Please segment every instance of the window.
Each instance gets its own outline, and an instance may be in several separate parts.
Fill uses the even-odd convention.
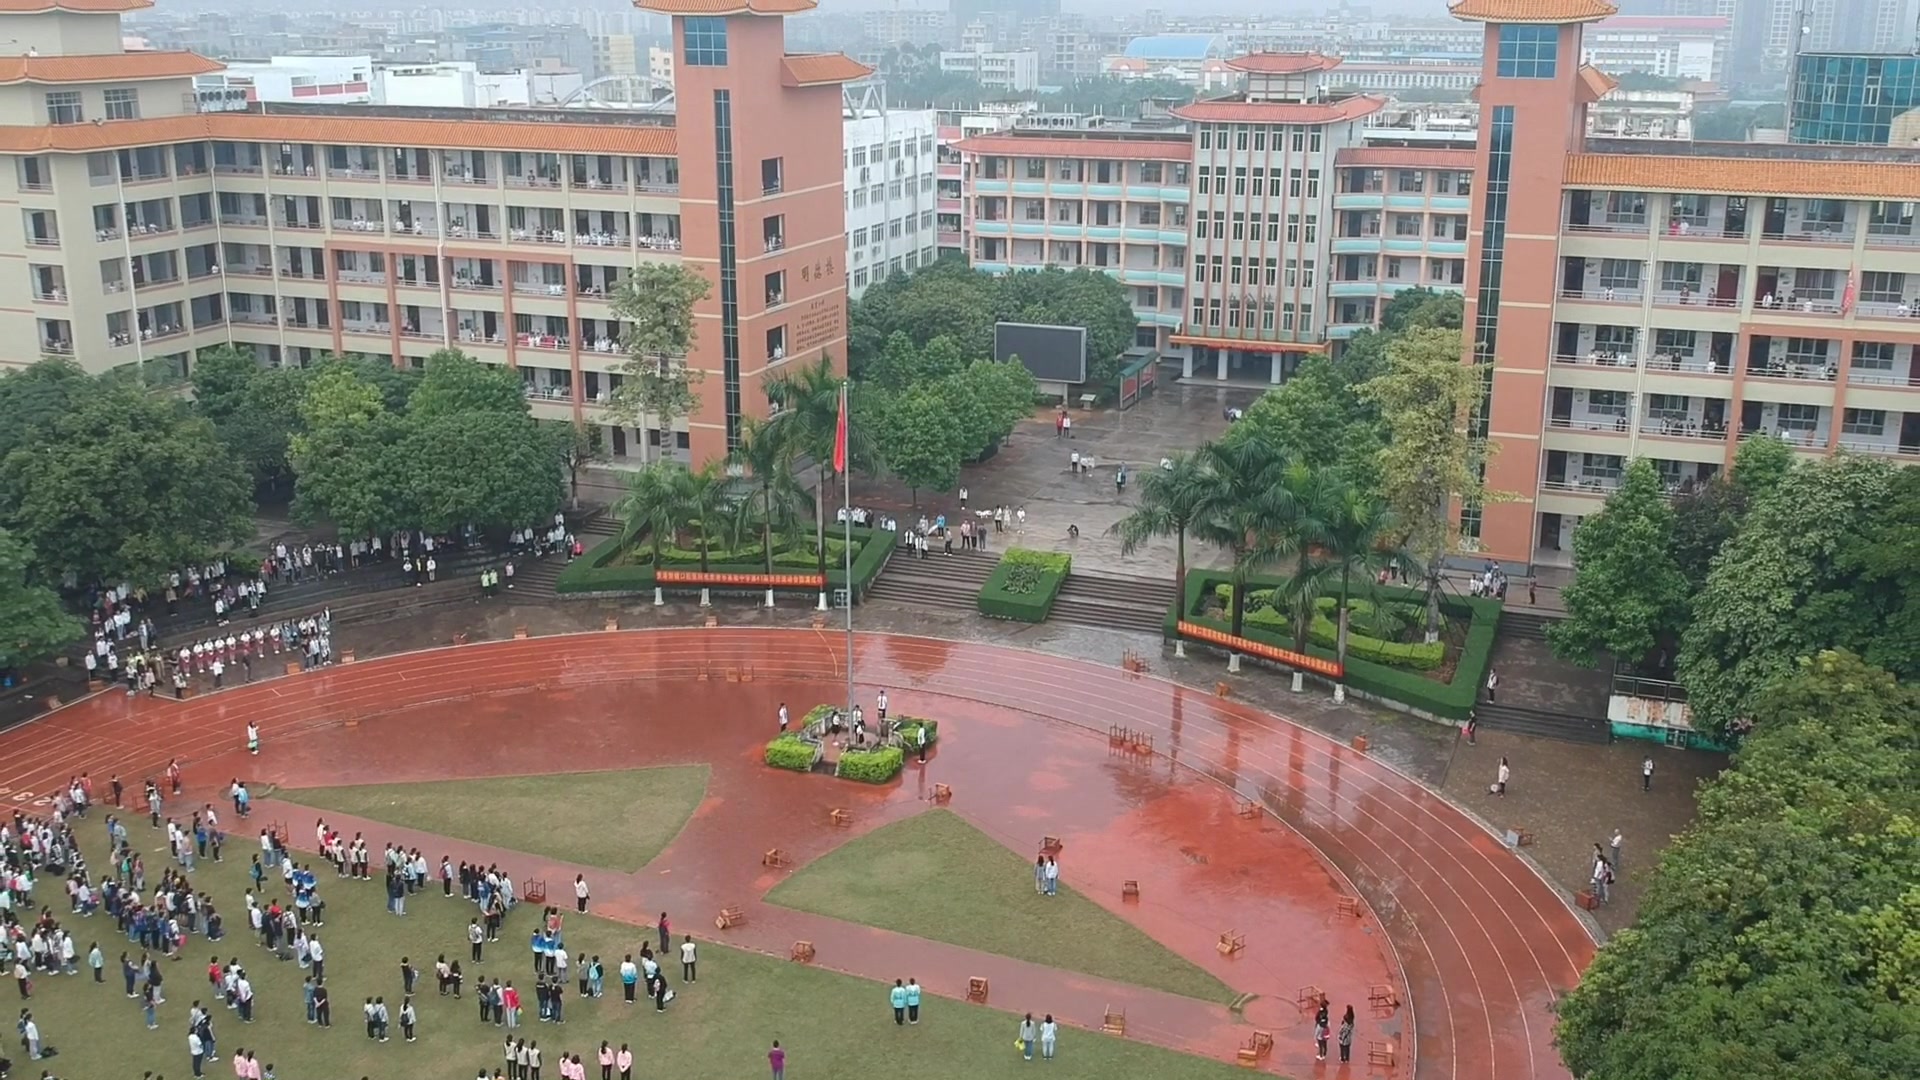
[[[1526,79],[1551,79],[1556,75],[1559,28],[1553,25],[1503,24],[1498,27],[1497,76],[1503,78]]]
[[[1245,196],[1247,192],[1247,169],[1243,167],[1235,169],[1235,179],[1234,194],[1237,196]]]
[[[1779,427],[1782,431],[1803,432],[1811,434],[1817,430],[1819,417],[1819,406],[1807,404],[1783,404],[1778,405],[1778,415]]]
[[[1624,417],[1630,407],[1631,391],[1618,391],[1593,390],[1588,392],[1588,412],[1597,415],[1613,417]]]
[[[1236,148],[1240,151],[1246,151],[1249,146],[1249,130],[1247,126],[1237,124],[1236,129]]]
[[[722,17],[690,16],[683,19],[684,51],[684,63],[689,66],[708,67],[726,67],[728,59],[726,19]]]
[[[1685,395],[1653,394],[1649,396],[1648,418],[1655,421],[1667,420],[1671,421],[1684,422],[1690,418],[1691,408],[1691,398]]]
[[[1887,415],[1885,410],[1848,408],[1844,410],[1843,425],[1843,433],[1849,435],[1860,435],[1876,437],[1884,435]]]
[[[1208,150],[1212,148],[1211,132],[1211,127],[1203,124],[1199,129],[1199,149],[1204,150]]]
[[[1402,193],[1423,193],[1425,188],[1425,172],[1417,170],[1398,170],[1397,179],[1398,191]]]
[[[1306,194],[1308,198],[1318,198],[1320,187],[1320,169],[1309,169],[1307,173],[1307,179]]]
[[[1620,481],[1623,470],[1623,460],[1621,456],[1589,453],[1581,453],[1580,472],[1585,476],[1603,480]]]
[[[126,88],[106,89],[104,96],[106,118],[112,120],[130,120],[139,118],[138,95],[137,90]]]
[[[856,147],[850,151],[850,165],[857,167],[866,165],[867,161],[867,156],[865,147]]]
[[[45,98],[48,123],[55,125],[82,123],[84,119],[80,91],[53,91],[47,93]]]
[[[1163,169],[1162,163],[1156,162],[1141,163],[1140,170],[1140,178],[1142,183],[1149,184],[1158,184],[1162,183]]]
[[[1825,363],[1827,359],[1831,342],[1827,339],[1790,337],[1786,339],[1785,352],[1786,360],[1789,364],[1815,366]]]
[[[1854,345],[1851,368],[1856,369],[1865,369],[1891,372],[1895,361],[1896,344],[1889,342],[1875,342],[1857,341]]]
[[[1862,275],[1859,300],[1870,302],[1897,304],[1903,300],[1905,273],[1890,271],[1865,271]]]

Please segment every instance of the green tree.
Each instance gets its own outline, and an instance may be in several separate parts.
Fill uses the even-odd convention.
[[[1456,499],[1463,505],[1481,504],[1496,495],[1483,487],[1482,467],[1491,447],[1468,436],[1467,419],[1480,398],[1481,373],[1459,362],[1460,335],[1443,329],[1415,329],[1395,338],[1388,348],[1388,370],[1363,384],[1359,394],[1379,407],[1388,441],[1379,454],[1381,495],[1405,531],[1404,543],[1424,569],[1427,597],[1427,641],[1439,640],[1441,573],[1446,556],[1459,550],[1459,534],[1449,511]]]
[[[1704,586],[1714,557],[1737,532],[1748,506],[1745,490],[1724,476],[1715,476],[1707,482],[1676,496],[1673,504],[1672,557],[1686,581],[1689,600]]]
[[[1718,734],[1742,735],[1755,715],[1761,690],[1792,672],[1798,659],[1835,646],[1861,650],[1883,632],[1871,609],[1861,608],[1854,561],[1843,554],[1857,549],[1864,530],[1891,503],[1895,468],[1877,460],[1846,456],[1792,468],[1775,491],[1754,505],[1737,535],[1722,549],[1693,605],[1692,617],[1681,639],[1677,678],[1687,687],[1695,725]],[[1911,656],[1895,672],[1908,678],[1919,673]]]
[[[1348,380],[1349,370],[1320,357],[1311,357],[1285,383],[1264,392],[1224,436],[1230,441],[1257,439],[1270,444],[1278,454],[1318,470],[1332,470],[1343,481],[1366,493],[1379,491],[1379,455],[1385,440],[1377,406],[1357,393],[1358,384]]]
[[[765,571],[770,574],[774,572],[774,540],[777,535],[798,540],[797,525],[805,495],[793,476],[791,451],[767,422],[748,417],[743,423],[741,441],[731,458],[745,473],[751,488],[750,497],[741,501],[739,517],[742,525],[758,531],[763,550]],[[767,589],[767,607],[773,607],[773,589]]]
[[[1673,555],[1673,511],[1667,502],[1659,474],[1649,459],[1632,460],[1621,485],[1607,500],[1602,510],[1584,520],[1574,536],[1574,578],[1562,593],[1568,617],[1549,626],[1546,639],[1558,658],[1583,666],[1593,666],[1601,649],[1626,663],[1639,664],[1657,649],[1671,645],[1686,620],[1687,583]]]
[[[424,373],[408,399],[406,410],[409,417],[420,418],[476,413],[497,413],[520,416],[528,415],[530,411],[521,379],[510,368],[477,360],[456,349],[441,349],[427,357]]]
[[[29,571],[32,560],[30,548],[0,528],[0,671],[12,672],[52,655],[68,644],[81,638],[86,632],[86,625],[68,613],[54,590],[32,581]]]
[[[1010,321],[1085,327],[1089,385],[1101,386],[1118,376],[1120,355],[1133,346],[1138,320],[1133,310],[1130,290],[1114,276],[1086,267],[1070,270],[1052,267],[1039,270],[1019,271],[1000,278],[1004,306],[1016,305],[1017,315]]]
[[[1749,508],[1756,505],[1779,488],[1798,462],[1792,448],[1784,439],[1768,435],[1755,435],[1744,440],[1736,451],[1731,480],[1741,491]]]
[[[958,482],[961,462],[970,437],[950,399],[933,387],[907,391],[890,401],[884,411],[882,444],[888,469],[910,488],[913,505],[917,506],[918,490],[950,491]]]
[[[1342,498],[1337,477],[1329,471],[1316,470],[1300,461],[1289,461],[1279,470],[1276,497],[1283,517],[1270,536],[1269,557],[1293,563],[1288,578],[1275,594],[1275,606],[1286,610],[1292,623],[1295,651],[1305,653],[1319,598],[1328,587],[1339,580],[1339,567],[1327,556]]]
[[[1913,688],[1843,652],[1820,652],[1795,664],[1754,701],[1755,729],[1729,770],[1701,787],[1697,822],[1660,856],[1632,928],[1613,936],[1557,1009],[1556,1042],[1573,1076],[1607,1080],[1871,1080],[1920,1075],[1920,984],[1914,979],[1918,922],[1913,871],[1920,854],[1920,699]]]
[[[1381,330],[1388,334],[1396,334],[1413,329],[1440,329],[1461,330],[1464,319],[1464,301],[1462,293],[1441,291],[1420,287],[1401,290],[1391,298],[1382,310],[1380,322]]]
[[[947,335],[936,336],[922,345],[917,345],[905,331],[897,330],[890,335],[882,352],[863,374],[865,379],[887,390],[902,391],[959,374],[967,368],[969,361],[956,341]]]
[[[1138,477],[1136,502],[1133,511],[1109,527],[1108,533],[1120,537],[1123,555],[1132,555],[1153,537],[1172,537],[1176,544],[1176,595],[1184,598],[1187,573],[1187,539],[1203,506],[1205,487],[1209,482],[1204,456],[1197,453],[1177,452],[1167,457],[1168,468],[1142,469]]]
[[[586,469],[607,459],[607,455],[602,426],[595,424],[576,424],[570,420],[540,421],[540,425],[553,439],[554,450],[565,473],[569,506],[576,509],[580,506],[579,487],[581,473]]]
[[[254,354],[228,345],[200,349],[196,355],[190,376],[191,389],[200,413],[218,425],[246,407],[250,387],[263,368]]]
[[[1853,577],[1853,591],[1858,611],[1874,629],[1855,639],[1867,661],[1908,678],[1920,677],[1920,608],[1920,470],[1909,468],[1895,472],[1885,503],[1871,514],[1858,532],[1843,542],[1835,557],[1837,570]]]
[[[1337,658],[1343,665],[1347,654],[1352,601],[1356,595],[1374,601],[1378,596],[1377,583],[1380,572],[1391,565],[1410,575],[1418,569],[1411,556],[1398,544],[1402,531],[1388,508],[1375,495],[1352,484],[1342,482],[1329,508],[1323,551],[1339,578],[1336,651]],[[1336,688],[1337,697],[1344,699],[1344,686]]]
[[[769,421],[774,437],[783,441],[796,458],[805,457],[815,468],[817,573],[825,577],[827,488],[835,476],[832,466],[837,435],[843,378],[834,371],[830,359],[823,355],[811,364],[789,365],[766,380],[765,389],[769,402],[779,409]],[[848,423],[848,468],[870,470],[879,459],[871,425]]]
[[[41,582],[126,582],[149,586],[180,565],[203,561],[252,533],[252,507],[246,475],[208,423],[178,397],[153,393],[118,377],[92,380],[91,390],[73,400],[70,412],[48,421],[0,460],[0,523],[32,551]]]
[[[450,532],[468,523],[488,528],[513,526],[548,519],[565,494],[562,464],[547,436],[530,416],[495,412],[468,412],[406,416],[397,442],[388,453],[386,476],[392,483],[407,524],[432,532]]]
[[[662,434],[663,446],[671,437],[674,421],[693,416],[698,409],[701,371],[686,364],[696,341],[695,307],[711,293],[711,283],[692,268],[675,263],[643,263],[623,274],[610,297],[611,309],[622,325],[620,344],[627,358],[620,367],[622,383],[612,391],[607,407],[607,416],[621,426],[646,429],[650,417]]]
[[[96,380],[85,373],[74,361],[64,358],[46,358],[26,366],[0,374],[0,460],[16,448],[42,440],[58,421],[71,413],[78,403],[95,392]]]
[[[1286,520],[1288,509],[1282,501],[1281,475],[1288,465],[1272,449],[1256,441],[1234,443],[1222,442],[1204,444],[1198,452],[1202,470],[1202,480],[1191,532],[1198,539],[1230,554],[1232,560],[1230,572],[1232,587],[1230,626],[1233,636],[1242,635],[1248,581],[1275,557],[1275,538]]]
[[[719,462],[711,462],[697,470],[683,470],[675,483],[676,498],[680,506],[680,518],[695,531],[700,559],[700,570],[704,573],[710,570],[710,555],[716,534],[723,530],[726,519],[731,515],[734,503],[730,482]],[[702,589],[702,606],[708,601],[707,589]]]
[[[282,496],[290,477],[288,455],[289,438],[302,427],[298,409],[310,373],[304,368],[262,366],[253,353],[224,345],[200,350],[192,368],[191,383],[196,410],[213,424],[221,440],[250,473],[258,496]]]
[[[664,565],[663,554],[665,549],[674,545],[683,522],[679,497],[676,487],[679,475],[685,472],[684,466],[672,461],[660,461],[643,467],[628,474],[626,490],[613,507],[613,515],[623,523],[622,547],[629,547],[644,534],[649,548],[651,565],[658,569]],[[656,587],[656,605],[663,602]]]
[[[400,419],[390,412],[381,389],[349,363],[329,363],[313,374],[299,408],[303,428],[289,440],[289,458],[295,478],[293,516],[304,524],[329,521],[348,533],[364,534],[417,524],[407,519],[409,508],[399,504],[402,482],[397,473],[403,468],[391,450],[402,434]]]

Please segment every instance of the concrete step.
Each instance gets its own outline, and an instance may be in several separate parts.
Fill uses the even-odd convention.
[[[1052,619],[1084,626],[1152,634],[1159,634],[1163,628],[1165,607],[1149,609],[1087,602],[1070,598],[1063,593],[1056,601],[1051,614]]]
[[[1527,638],[1544,641],[1547,627],[1561,620],[1556,618],[1532,613],[1503,610],[1500,617],[1499,632],[1512,637]]]
[[[1610,727],[1604,719],[1580,717],[1519,706],[1482,702],[1476,706],[1475,714],[1481,727],[1488,730],[1497,730],[1570,742],[1603,745],[1611,741]]]

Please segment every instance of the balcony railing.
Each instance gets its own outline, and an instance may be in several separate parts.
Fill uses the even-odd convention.
[[[439,233],[439,227],[437,222],[416,221],[410,222],[394,221],[392,233],[396,236],[438,237]]]
[[[1862,300],[1856,306],[1856,313],[1861,316],[1877,318],[1910,319],[1920,318],[1920,308],[1905,300],[1895,301],[1872,301]]]
[[[63,288],[43,289],[36,287],[33,292],[34,299],[47,303],[56,303],[63,304],[67,302],[67,294]]]
[[[143,290],[158,288],[177,284],[181,279],[177,273],[166,277],[152,277],[140,282],[136,282],[135,287],[136,292]]]
[[[496,180],[491,177],[474,175],[471,171],[463,167],[454,166],[444,172],[442,178],[445,183],[475,186],[496,186]]]
[[[1647,360],[1647,370],[1707,375],[1731,375],[1731,361],[1697,354],[1684,354],[1657,352]]]
[[[1812,449],[1824,447],[1828,440],[1827,430],[1817,428],[1813,430],[1778,428],[1771,429],[1757,428],[1748,428],[1740,432],[1738,441],[1743,442],[1753,438],[1763,436],[1780,438],[1791,446],[1803,449]]]
[[[1882,226],[1868,225],[1867,246],[1920,246],[1920,234],[1916,234],[1911,226]]]
[[[1604,497],[1609,495],[1620,487],[1621,481],[1618,477],[1610,478],[1580,476],[1569,480],[1546,479],[1542,481],[1540,486],[1543,491],[1569,493]]]
[[[1642,218],[1637,220],[1604,221],[1567,225],[1567,231],[1575,233],[1609,233],[1644,234],[1650,229],[1649,220]]]
[[[1840,447],[1851,451],[1904,458],[1920,458],[1920,444],[1902,445],[1875,440],[1842,437],[1839,442]]]
[[[213,165],[213,172],[217,175],[260,175],[264,169],[261,164],[222,163]]]
[[[576,232],[573,236],[574,246],[584,247],[588,246],[632,248],[632,237],[628,234],[616,232],[590,231],[586,232]]]
[[[449,226],[447,234],[450,238],[469,238],[496,241],[500,238],[500,234],[492,230],[471,229],[461,223]]]
[[[1645,435],[1666,438],[1689,439],[1708,441],[1724,441],[1729,428],[1723,423],[1706,423],[1691,419],[1684,421],[1669,419],[1643,419],[1640,425],[1640,432]]]
[[[229,316],[230,322],[250,325],[277,326],[279,322],[278,316],[270,313],[247,311],[232,311]]]
[[[554,177],[519,175],[507,175],[504,180],[508,187],[535,189],[558,189],[560,185],[559,179]]]
[[[53,355],[72,355],[74,351],[73,342],[65,340],[50,340],[42,342],[42,352]]]
[[[319,222],[285,221],[280,221],[275,223],[277,228],[300,230],[312,230],[317,231],[323,228]]]
[[[372,167],[358,166],[336,167],[328,167],[327,178],[331,180],[366,181],[379,181],[381,177],[380,169],[376,166]]]
[[[519,347],[543,350],[562,351],[569,348],[569,339],[565,336],[549,334],[521,333],[515,337]]]
[[[21,181],[18,186],[22,192],[50,192],[55,190],[51,181]]]
[[[58,236],[49,236],[31,235],[26,238],[26,242],[29,246],[47,248],[56,248],[60,246],[60,240]]]
[[[1677,290],[1658,290],[1654,293],[1653,302],[1656,306],[1698,307],[1721,308],[1731,309],[1737,302],[1734,297],[1719,295],[1716,289],[1709,288],[1703,293],[1700,289],[1689,288]]]
[[[516,294],[523,295],[558,297],[565,297],[567,293],[567,287],[565,283],[557,283],[514,280],[513,285],[513,290]]]
[[[1853,366],[1849,371],[1848,384],[1853,385],[1906,387],[1920,387],[1920,379],[1909,375],[1897,374],[1889,370],[1884,371]]]
[[[635,183],[635,190],[641,193],[676,194],[680,191],[681,186],[679,182],[672,182],[657,180],[637,179]]]
[[[1762,232],[1762,239],[1771,242],[1784,242],[1841,245],[1851,245],[1853,236],[1853,227],[1843,224],[1822,225],[1818,224],[1807,224],[1795,229],[1782,232],[1766,231]]]
[[[671,251],[676,252],[682,250],[682,243],[680,238],[676,236],[640,236],[637,244],[644,249],[660,251]]]
[[[437,330],[432,331],[403,327],[399,332],[399,336],[407,339],[441,341],[445,336],[443,331]]]
[[[397,172],[387,177],[388,182],[406,184],[431,184],[433,181],[431,176],[414,173],[403,173]]]
[[[392,332],[391,323],[346,321],[342,325],[343,333],[368,336],[390,336]]]
[[[450,287],[457,291],[490,292],[499,292],[503,288],[499,282],[483,282],[469,278],[462,278],[456,275]]]
[[[1559,364],[1613,368],[1632,369],[1637,367],[1639,363],[1638,357],[1632,354],[1598,350],[1593,350],[1584,355],[1555,355],[1554,362]]]
[[[262,227],[267,226],[267,218],[263,215],[222,212],[219,218],[221,224],[226,226],[245,227],[243,226]]]
[[[440,289],[440,282],[423,278],[411,278],[401,277],[395,283],[397,288],[423,289],[436,290]]]
[[[387,273],[366,270],[348,269],[342,269],[337,271],[338,280],[343,283],[383,286],[387,284]]]
[[[384,222],[378,219],[369,219],[364,217],[344,218],[332,218],[331,222],[334,229],[340,231],[382,234],[386,232]]]
[[[1548,420],[1548,427],[1554,430],[1566,430],[1599,433],[1626,433],[1629,429],[1629,420],[1624,415],[1615,417],[1599,416],[1580,418],[1553,416]]]
[[[1837,317],[1842,313],[1839,301],[1831,298],[1789,297],[1762,295],[1755,300],[1756,311],[1778,312],[1797,315],[1807,315]]]
[[[1751,377],[1803,381],[1834,381],[1837,376],[1837,365],[1830,361],[1781,361],[1770,360],[1758,365],[1750,364],[1746,373]]]
[[[1615,303],[1638,303],[1641,299],[1641,290],[1637,287],[1600,287],[1580,289],[1563,289],[1560,294],[1562,299]]]
[[[558,229],[540,228],[533,229],[513,228],[509,230],[509,242],[518,243],[562,245],[567,242],[567,235]]]

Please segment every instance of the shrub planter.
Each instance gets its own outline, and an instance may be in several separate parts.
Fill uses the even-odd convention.
[[[818,743],[807,740],[792,732],[787,732],[770,741],[765,748],[764,757],[768,766],[805,773],[811,771],[823,751]]]
[[[699,552],[665,547],[660,568],[671,573],[657,574],[644,536],[628,539],[608,538],[565,566],[555,584],[555,593],[563,598],[618,598],[651,590],[656,605],[665,603],[665,592],[740,594],[761,600],[774,591],[819,593],[816,576],[803,583],[800,579],[815,574],[818,559],[809,551],[776,552],[772,574],[788,580],[767,587],[765,560],[757,545],[736,550],[711,549],[706,572],[716,575],[738,575],[743,582],[736,589],[712,582],[679,584],[670,579],[676,574],[699,574]],[[859,603],[892,554],[897,538],[896,533],[857,527],[851,531],[854,545],[851,596]],[[842,536],[828,536],[827,590],[848,588]],[[619,563],[623,550],[648,561]]]
[[[979,612],[989,617],[1032,623],[1042,623],[1049,615],[1056,598],[1070,571],[1071,559],[1067,554],[1015,548],[1007,550],[982,587],[977,600]]]
[[[890,781],[900,773],[904,766],[904,754],[901,748],[890,746],[874,750],[844,750],[838,760],[836,775],[842,778],[870,784],[882,784]]]

